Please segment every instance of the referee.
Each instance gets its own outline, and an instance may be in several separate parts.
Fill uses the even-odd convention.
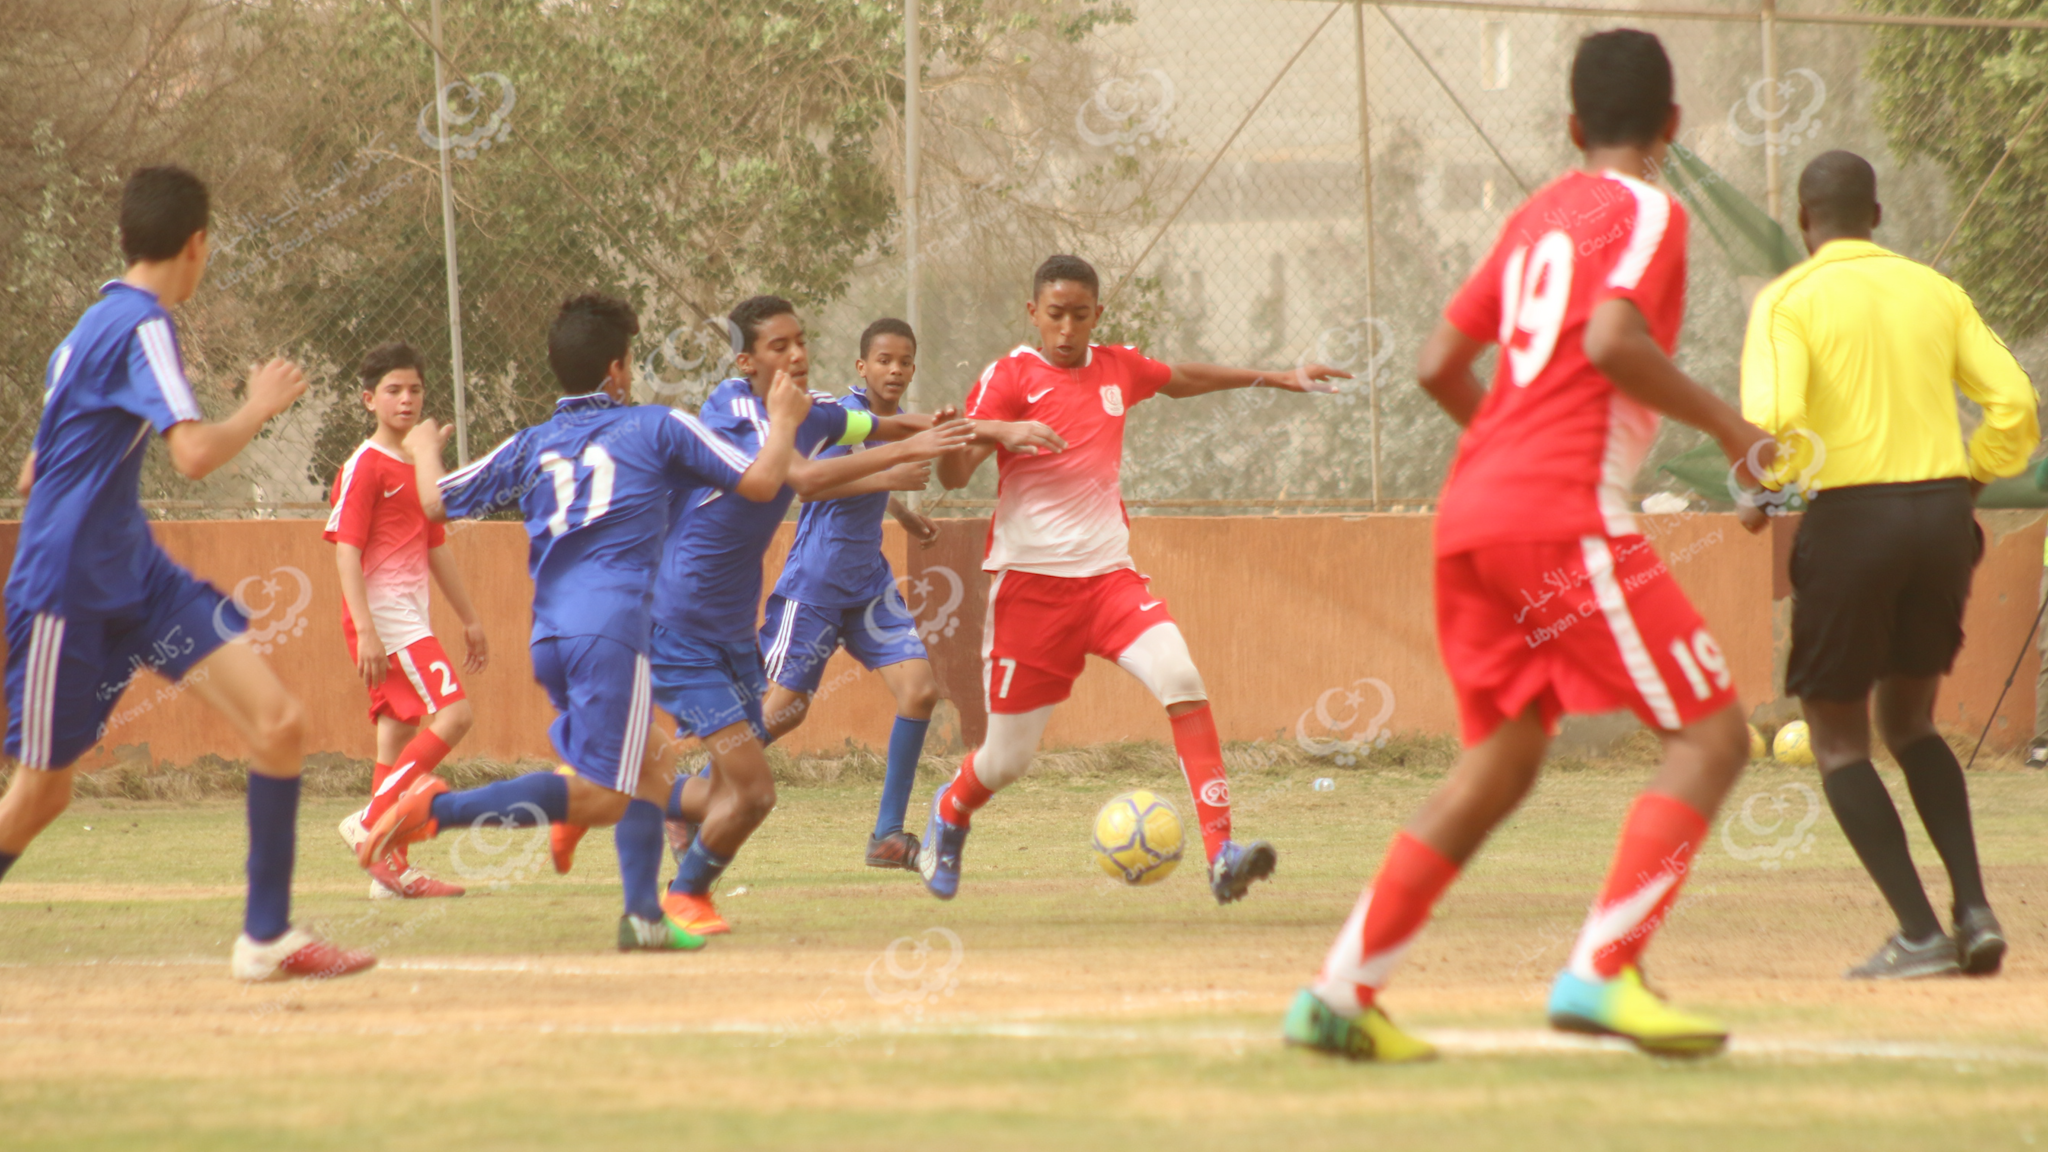
[[[1847,977],[1873,979],[1995,973],[2007,945],[1983,889],[1963,771],[1932,719],[1937,690],[1962,643],[1962,614],[1984,541],[1973,512],[1974,494],[1988,481],[2022,472],[2039,436],[2031,381],[1959,287],[1931,269],[1880,247],[1869,238],[1881,219],[1874,171],[1861,156],[1834,150],[1811,161],[1799,179],[1799,223],[1811,257],[1770,284],[1752,305],[1742,362],[1743,414],[1780,440],[1775,486],[1802,487],[1807,503],[1789,564],[1794,596],[1787,690],[1801,701],[1828,801],[1844,833],[1891,906],[1901,929]],[[1945,933],[1914,868],[1900,816],[1871,762],[1869,702],[1875,687],[1877,731],[1903,772],[1916,808],[1951,878],[1954,938]],[[1982,407],[1984,421],[1964,445],[1953,385]],[[1767,521],[1760,508],[1745,500],[1744,523],[1754,532]]]

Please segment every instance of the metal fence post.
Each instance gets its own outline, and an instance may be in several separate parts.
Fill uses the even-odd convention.
[[[447,304],[451,351],[451,370],[458,462],[466,466],[470,458],[467,436],[466,399],[459,277],[450,167],[447,90],[444,75],[441,0],[433,0],[431,17],[434,54],[438,148],[447,290]]]
[[[905,56],[904,148],[905,294],[905,321],[922,336],[919,311],[919,237],[918,224],[920,129],[919,118],[921,57],[918,0],[905,0],[904,29]]]
[[[1378,340],[1379,325],[1376,307],[1375,231],[1368,72],[1362,0],[1355,0],[1352,6],[1358,79],[1358,114],[1362,172],[1363,245],[1365,269],[1365,313],[1373,322],[1365,327]],[[1376,509],[1381,497],[1380,466],[1381,447],[1379,387],[1375,368],[1377,348],[1372,348],[1367,355],[1371,443],[1370,448],[1371,495]]]
[[[1779,121],[1785,106],[1779,88],[1779,70],[1776,22],[1776,0],[1761,0],[1759,17],[1762,40],[1763,64],[1767,88],[1765,134],[1766,192],[1768,213],[1774,222],[1783,223],[1779,150],[1782,146]]]

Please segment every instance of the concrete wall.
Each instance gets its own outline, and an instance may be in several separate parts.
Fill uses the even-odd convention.
[[[1436,652],[1431,594],[1430,516],[1374,516],[1140,518],[1133,523],[1133,551],[1186,633],[1207,682],[1224,739],[1357,736],[1382,698],[1359,682],[1379,680],[1392,696],[1391,731],[1454,733],[1455,704]],[[161,522],[155,529],[169,553],[255,609],[252,633],[287,684],[310,706],[309,749],[366,757],[374,750],[363,697],[341,636],[333,553],[315,521]],[[1773,700],[1783,621],[1783,557],[1793,524],[1751,538],[1726,515],[1645,518],[1658,548],[1719,639],[1746,705]],[[459,525],[449,541],[488,630],[493,658],[488,670],[466,677],[478,721],[458,756],[551,758],[545,731],[553,713],[531,677],[526,648],[531,590],[519,524]],[[1942,723],[1974,732],[1984,724],[2033,618],[2042,567],[2043,519],[2039,513],[1984,513],[1988,545],[1966,621],[1968,640],[1939,707]],[[905,597],[930,632],[936,669],[959,714],[955,740],[978,741],[983,727],[979,659],[985,580],[979,570],[986,520],[947,520],[936,548],[909,547],[892,523],[884,544],[899,572],[910,566]],[[125,693],[89,766],[128,756],[180,764],[207,753],[239,756],[237,737],[202,704],[145,675]],[[1113,665],[1091,658],[1089,669],[1048,730],[1049,745],[1168,738],[1168,725],[1147,692]],[[788,742],[798,750],[885,744],[894,706],[882,683],[840,654],[829,664],[810,720]],[[2030,651],[1992,729],[1993,746],[2014,747],[2031,735],[2035,658]],[[436,592],[436,628],[458,660],[461,631]],[[0,524],[0,561],[10,565],[19,524]],[[786,525],[767,561],[778,572],[791,533]]]

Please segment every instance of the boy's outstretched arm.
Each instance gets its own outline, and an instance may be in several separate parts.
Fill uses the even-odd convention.
[[[954,419],[887,446],[820,460],[798,460],[792,463],[788,481],[802,498],[809,500],[899,465],[924,463],[968,445],[975,433],[971,422]],[[855,494],[840,491],[838,495]]]
[[[937,467],[938,477],[943,488],[954,489],[964,487],[970,480],[975,470],[999,447],[1021,455],[1061,452],[1067,447],[1066,442],[1048,425],[1035,421],[1014,421],[972,420],[973,438],[966,446],[950,452],[939,459]]]
[[[458,567],[445,544],[428,549],[430,570],[464,627],[466,653],[464,663],[465,672],[479,672],[486,667],[488,660],[488,642],[479,616],[469,598]]]
[[[448,518],[439,486],[446,473],[442,458],[442,449],[454,432],[453,424],[442,426],[430,418],[423,417],[404,437],[403,447],[412,458],[423,512],[430,522],[445,523]]]
[[[201,479],[234,458],[255,437],[267,421],[284,412],[305,392],[306,385],[302,371],[294,363],[276,358],[255,370],[249,378],[245,403],[226,419],[212,423],[190,420],[174,425],[163,434],[175,469],[187,479]]]
[[[1297,392],[1335,392],[1334,385],[1317,387],[1334,378],[1351,379],[1351,374],[1325,365],[1309,364],[1296,369],[1268,371],[1234,368],[1196,362],[1172,364],[1172,375],[1159,394],[1179,399],[1239,388],[1268,387]]]
[[[1743,418],[1737,409],[1693,380],[1669,359],[1650,331],[1642,314],[1627,298],[1612,298],[1597,305],[1584,334],[1584,350],[1589,360],[1616,388],[1642,404],[1711,435],[1729,460],[1737,466],[1740,482],[1754,488],[1760,479],[1751,472],[1751,450],[1756,450],[1755,465],[1767,466],[1775,452],[1772,435]]]

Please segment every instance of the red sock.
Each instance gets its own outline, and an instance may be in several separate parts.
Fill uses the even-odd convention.
[[[1667,796],[1647,792],[1640,795],[1628,815],[1605,887],[1590,914],[1571,957],[1570,970],[1584,979],[1611,979],[1624,967],[1634,964],[1672,905],[1696,851],[1707,832],[1707,820],[1688,804]]]
[[[381,816],[381,809],[375,808],[378,795],[383,792],[385,782],[392,771],[392,765],[377,762],[373,767],[372,798],[365,808],[364,827],[369,828],[374,822],[374,818],[368,814],[374,810]]]
[[[973,753],[968,754],[952,782],[947,787],[939,806],[942,819],[958,827],[968,827],[972,813],[987,803],[994,794],[983,785],[973,771]]]
[[[1378,990],[1384,986],[1398,962],[1425,923],[1434,904],[1458,872],[1458,865],[1404,830],[1395,836],[1379,873],[1359,901],[1338,936],[1313,987],[1323,1001],[1342,1012],[1352,1004],[1370,1007]]]
[[[451,749],[432,730],[422,728],[403,749],[394,767],[390,768],[379,782],[370,803],[366,824],[373,827],[377,820],[415,780],[432,773]]]
[[[1229,792],[1218,734],[1210,707],[1205,703],[1195,710],[1170,717],[1176,751],[1192,794],[1207,859],[1214,861],[1222,844],[1231,837],[1231,820]]]

